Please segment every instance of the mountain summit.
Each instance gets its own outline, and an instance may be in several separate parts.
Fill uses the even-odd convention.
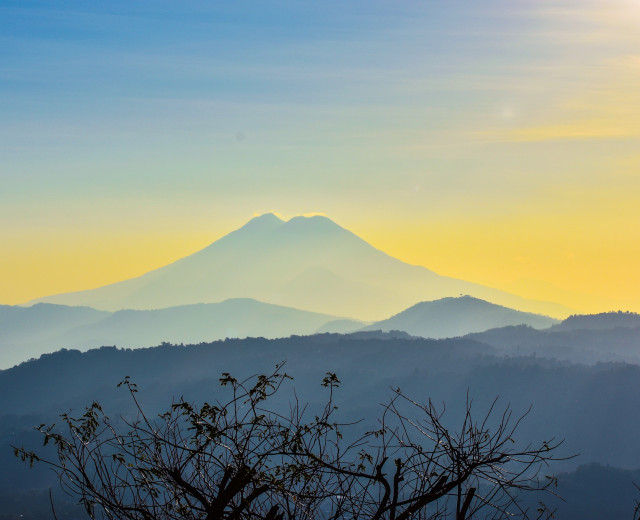
[[[439,275],[423,267],[409,265],[384,253],[324,216],[294,217],[285,222],[274,214],[268,213],[257,217],[198,252],[139,277],[95,289],[46,297],[35,301],[68,305],[84,305],[104,310],[133,309],[152,309],[199,303],[219,302],[232,298],[252,298],[265,302],[328,314],[371,320],[383,319],[420,301],[467,294],[489,301],[522,310],[556,315],[568,315],[568,310],[558,305],[527,300],[495,289]]]
[[[362,330],[380,330],[384,332],[395,330],[400,330],[415,336],[420,336],[428,338],[449,338],[501,327],[524,325],[538,329],[545,329],[558,322],[546,316],[518,311],[468,296],[454,298],[450,297],[439,300],[419,303],[388,319],[367,326]]]

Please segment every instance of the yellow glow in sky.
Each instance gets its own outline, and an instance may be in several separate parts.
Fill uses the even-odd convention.
[[[117,1],[109,4],[113,17],[90,4],[63,14],[68,23],[60,28],[61,12],[43,5],[41,9],[6,11],[13,21],[0,76],[5,80],[0,102],[0,303],[17,304],[50,294],[86,289],[134,277],[193,253],[240,226],[255,214],[275,210],[286,216],[320,212],[391,255],[446,275],[501,288],[529,298],[555,301],[581,312],[640,309],[640,9],[632,0],[567,0],[521,1],[494,0],[478,4],[418,3],[363,8],[359,3],[297,7],[297,24],[272,9],[252,18],[232,16],[212,4],[211,11],[144,12],[149,31],[138,32],[140,19]],[[224,30],[211,32],[207,15]]]

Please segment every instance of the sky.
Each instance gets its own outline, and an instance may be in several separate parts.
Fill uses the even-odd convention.
[[[284,217],[320,212],[396,258],[448,275],[504,289],[526,297],[559,302],[581,312],[640,308],[640,0],[349,1],[132,1],[2,0],[0,12],[0,304],[18,304],[49,294],[91,288],[139,275],[197,251],[261,213],[273,211]]]

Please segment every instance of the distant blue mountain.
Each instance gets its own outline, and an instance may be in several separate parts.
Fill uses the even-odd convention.
[[[47,352],[51,352],[66,345],[66,340],[62,339],[73,329],[98,323],[112,313],[85,307],[73,307],[42,303],[30,307],[10,306],[4,305],[0,307],[0,369],[5,368]]]
[[[611,312],[588,315],[573,315],[554,326],[553,330],[561,331],[578,330],[605,330],[619,328],[636,328],[640,327],[640,314],[629,312],[617,311],[619,312]]]
[[[640,364],[640,326],[609,326],[605,327],[599,315],[593,315],[594,322],[590,321],[592,316],[586,315],[577,320],[571,320],[571,326],[564,328],[559,324],[543,330],[537,330],[524,325],[498,328],[468,335],[467,338],[492,345],[507,355],[515,356],[532,355],[583,364],[591,364],[617,362]],[[631,325],[632,321],[626,323]]]
[[[559,321],[546,316],[518,311],[468,296],[453,298],[444,298],[439,300],[419,303],[388,319],[373,323],[362,330],[379,330],[386,331],[397,330],[404,331],[412,335],[430,338],[443,338],[461,336],[471,333],[511,325],[526,325],[536,328],[547,328]]]
[[[50,304],[37,304],[31,307],[0,306],[0,368],[5,368],[33,357],[62,348],[79,348],[84,350],[105,345],[117,345],[121,347],[140,347],[157,345],[163,342],[184,343],[196,343],[221,339],[253,336],[271,338],[311,334],[321,328],[326,332],[342,332],[345,325],[335,316],[303,311],[287,307],[264,303],[245,298],[229,300],[214,304],[195,304],[155,310],[123,310],[115,312],[99,311],[86,307],[73,307]],[[363,325],[358,322],[348,321],[356,329]]]

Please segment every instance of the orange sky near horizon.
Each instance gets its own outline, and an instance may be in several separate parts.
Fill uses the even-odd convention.
[[[406,262],[427,267],[440,274],[463,279],[502,289],[527,298],[560,303],[578,312],[598,312],[618,310],[640,311],[640,302],[634,289],[640,285],[637,267],[640,256],[640,239],[622,243],[611,235],[608,242],[601,235],[577,234],[572,242],[565,239],[570,230],[556,229],[556,233],[550,233],[539,227],[538,218],[533,221],[508,222],[504,220],[479,222],[460,221],[426,225],[387,222],[373,228],[371,219],[357,219],[352,223],[333,218],[340,224],[353,231],[376,247]],[[176,229],[161,233],[146,231],[135,233],[42,236],[37,247],[30,247],[25,237],[16,237],[16,256],[4,255],[0,260],[0,270],[14,273],[14,277],[4,279],[1,287],[3,304],[20,304],[45,295],[92,288],[143,274],[203,248],[216,239],[242,225],[245,221],[238,221],[223,229],[207,233],[200,228],[186,234]]]
[[[0,69],[0,303],[14,305],[51,294],[93,288],[140,275],[195,252],[242,225],[255,214],[275,210],[286,216],[319,211],[393,257],[446,275],[505,290],[528,298],[558,302],[578,312],[640,311],[640,4],[631,0],[493,0],[480,4],[424,3],[336,3],[305,5],[286,1],[278,7],[235,5],[136,6],[117,0],[104,6],[72,1],[59,6],[37,0],[40,9],[26,9],[12,0],[0,6],[7,51]]]

